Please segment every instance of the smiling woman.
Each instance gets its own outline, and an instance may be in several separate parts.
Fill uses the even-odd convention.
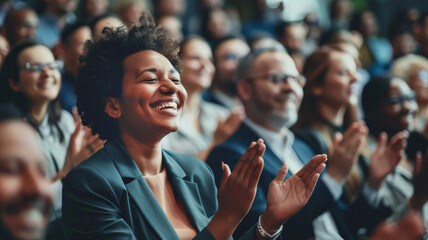
[[[179,70],[178,45],[164,28],[156,27],[151,15],[144,13],[138,24],[128,32],[125,28],[112,29],[106,28],[103,37],[87,46],[77,85],[77,104],[83,123],[108,141],[104,148],[71,171],[64,180],[63,201],[63,221],[67,239],[228,239],[248,211],[255,197],[257,183],[263,167],[263,155],[265,147],[262,139],[252,143],[231,174],[228,165],[223,165],[224,174],[218,195],[211,169],[199,159],[163,150],[160,143],[162,138],[178,129],[179,118],[188,95],[180,81]],[[261,239],[267,228],[269,233],[279,233],[278,228],[305,204],[312,192],[318,177],[325,165],[325,156],[317,156],[302,171],[301,177],[295,177],[296,185],[295,190],[306,195],[298,201],[289,195],[290,181],[283,181],[287,169],[285,164],[281,169],[271,191],[262,227],[259,222],[259,231],[253,226],[243,238],[250,239]]]

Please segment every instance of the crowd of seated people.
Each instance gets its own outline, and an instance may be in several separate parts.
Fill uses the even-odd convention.
[[[9,0],[0,2],[0,239],[34,239],[38,240],[75,239],[324,239],[401,239],[405,240],[428,239],[425,235],[428,224],[428,52],[428,9],[407,8],[397,12],[385,37],[371,6],[352,6],[357,1],[339,0],[319,4],[319,10],[309,10],[298,19],[288,19],[281,13],[289,5],[284,1],[204,0]],[[323,7],[331,12],[325,16],[320,12]]]

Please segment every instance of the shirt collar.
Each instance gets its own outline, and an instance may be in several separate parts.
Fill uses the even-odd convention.
[[[278,132],[267,129],[257,124],[250,120],[250,119],[246,118],[244,121],[248,126],[260,136],[261,136],[266,143],[270,146],[278,146],[273,148],[276,149],[284,147],[286,147],[283,149],[291,148],[294,141],[294,135],[288,128],[284,127]]]

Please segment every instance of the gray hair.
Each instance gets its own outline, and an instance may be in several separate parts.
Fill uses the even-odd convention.
[[[248,71],[251,67],[256,58],[263,53],[268,52],[282,52],[287,53],[287,52],[284,47],[275,45],[274,45],[270,47],[265,47],[252,49],[252,51],[242,59],[240,61],[238,66],[236,70],[235,78],[235,82],[237,83],[242,80],[245,79]]]

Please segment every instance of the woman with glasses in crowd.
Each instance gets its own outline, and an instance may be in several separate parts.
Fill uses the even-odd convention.
[[[180,60],[178,56],[178,45],[165,29],[155,26],[154,18],[144,13],[138,24],[129,31],[122,27],[115,30],[106,27],[103,38],[88,44],[79,73],[77,88],[77,105],[84,125],[88,126],[103,139],[108,140],[103,149],[73,169],[65,178],[63,194],[63,221],[67,239],[230,239],[234,230],[248,211],[255,197],[257,183],[263,167],[263,155],[265,147],[261,139],[251,144],[231,174],[227,165],[223,165],[224,175],[218,195],[211,169],[203,162],[193,157],[162,150],[161,145],[162,138],[178,129],[179,120],[188,96],[180,80]],[[270,187],[267,207],[256,228],[250,229],[245,237],[249,239],[265,239],[280,232],[280,226],[306,203],[325,164],[326,156],[316,156],[301,171],[287,181],[283,181],[287,170],[285,164]]]
[[[0,101],[13,104],[21,110],[30,124],[37,130],[43,151],[49,160],[47,175],[53,182],[54,201],[50,227],[48,229],[48,235],[61,236],[62,225],[60,221],[61,211],[61,205],[62,184],[60,180],[64,178],[70,169],[88,157],[104,144],[96,136],[92,136],[89,129],[83,129],[79,120],[73,120],[72,116],[59,106],[58,95],[61,85],[61,76],[60,71],[63,65],[61,61],[56,60],[50,50],[45,46],[32,41],[28,41],[15,46],[9,53],[5,59],[0,76]]]

